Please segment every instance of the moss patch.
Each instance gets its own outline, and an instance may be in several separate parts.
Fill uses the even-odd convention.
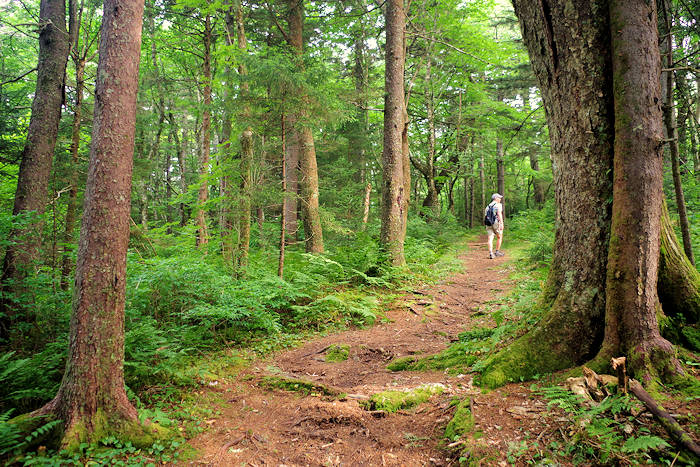
[[[346,361],[349,357],[349,345],[344,344],[336,345],[335,344],[330,346],[327,350],[325,354],[325,362],[337,362]]]
[[[434,395],[441,394],[446,388],[440,384],[426,384],[410,390],[400,390],[386,391],[372,395],[370,399],[366,401],[362,401],[361,404],[366,410],[380,410],[392,413],[399,410],[412,408],[428,400]]]
[[[412,370],[414,364],[418,361],[417,357],[413,356],[403,356],[405,357],[400,357],[392,361],[387,365],[387,369],[394,372],[401,371]]]
[[[452,418],[445,428],[445,437],[450,441],[456,441],[473,430],[475,423],[470,407],[470,399],[467,397],[458,404],[455,412]]]
[[[341,398],[345,394],[335,388],[331,388],[322,384],[307,380],[292,378],[281,376],[267,376],[262,378],[259,384],[261,387],[271,389],[280,389],[295,392],[299,392],[306,395],[311,394],[317,394],[337,398]]]

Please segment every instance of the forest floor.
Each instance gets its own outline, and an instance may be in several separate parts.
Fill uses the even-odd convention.
[[[281,351],[242,369],[234,379],[205,388],[218,401],[207,430],[189,441],[198,456],[180,464],[217,466],[238,465],[262,466],[267,465],[357,465],[382,466],[459,465],[457,450],[444,437],[445,428],[455,412],[454,399],[470,397],[477,438],[471,455],[482,460],[481,465],[523,465],[538,458],[537,447],[561,441],[572,425],[569,419],[560,414],[530,389],[531,382],[511,384],[489,392],[473,386],[471,374],[451,374],[447,371],[390,371],[385,367],[394,358],[411,355],[428,355],[444,350],[464,330],[496,326],[485,305],[497,304],[513,285],[508,277],[513,268],[508,256],[490,260],[483,240],[471,244],[463,255],[464,271],[433,286],[417,290],[397,301],[386,313],[384,321],[372,327],[346,330],[311,340],[294,349]],[[360,404],[374,394],[389,390],[411,390],[424,384],[441,384],[445,391],[412,409],[390,413],[365,410]],[[340,397],[322,396],[319,389],[306,394],[264,384],[269,376],[310,380],[347,394]],[[332,345],[348,346],[347,361],[326,362],[325,354]]]

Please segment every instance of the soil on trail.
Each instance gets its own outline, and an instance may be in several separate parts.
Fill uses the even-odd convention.
[[[188,442],[200,453],[198,459],[181,464],[217,466],[286,466],[349,465],[392,466],[459,465],[455,449],[450,449],[444,437],[445,428],[455,412],[453,398],[471,397],[476,432],[480,437],[471,448],[473,457],[490,466],[523,465],[537,457],[540,448],[553,440],[562,442],[571,428],[569,420],[552,409],[530,391],[530,382],[509,385],[487,393],[472,385],[472,375],[451,375],[446,371],[412,371],[392,372],[386,369],[387,363],[396,357],[434,354],[446,348],[463,331],[477,327],[496,327],[489,313],[484,311],[486,302],[497,304],[510,288],[508,256],[490,260],[483,241],[471,244],[463,256],[464,271],[434,286],[409,294],[385,314],[388,321],[369,328],[348,330],[312,340],[293,350],[282,351],[243,370],[233,382],[222,383],[205,390],[219,393],[224,402],[217,407],[217,416],[207,421],[209,429]],[[445,391],[413,409],[389,414],[365,410],[359,403],[373,394],[387,390],[412,389],[427,383],[441,383]],[[264,377],[277,374],[312,381],[340,390],[348,396],[340,400],[312,394],[265,388],[260,384]],[[325,351],[333,344],[349,346],[349,359],[339,362],[325,362]],[[678,408],[687,412],[688,406]]]
[[[490,325],[488,315],[471,317],[481,305],[505,295],[508,288],[507,257],[490,260],[484,242],[471,244],[463,256],[464,272],[405,298],[406,305],[386,312],[389,321],[369,328],[347,330],[310,341],[293,350],[281,352],[243,371],[235,384],[224,385],[215,389],[224,393],[227,402],[220,407],[220,417],[208,421],[210,429],[189,442],[202,454],[194,465],[448,465],[454,462],[443,438],[444,429],[454,411],[450,403],[454,397],[474,396],[473,408],[477,426],[486,435],[481,444],[492,447],[500,461],[505,462],[509,444],[520,440],[526,432],[538,434],[549,429],[544,420],[521,408],[530,406],[533,411],[540,410],[524,386],[512,385],[482,396],[468,375],[449,376],[445,371],[393,372],[386,369],[387,363],[394,358],[414,354],[431,354],[443,350],[463,331],[472,327]],[[411,389],[426,383],[442,383],[446,391],[414,409],[391,414],[371,413],[360,406],[359,401],[378,392],[399,389]],[[276,389],[263,389],[259,384],[262,377],[273,373],[271,365],[285,375],[310,380],[340,389],[349,395],[345,400],[335,400]],[[339,362],[325,362],[324,351],[332,344],[349,345],[349,359]],[[512,415],[507,408],[519,407],[520,413]]]

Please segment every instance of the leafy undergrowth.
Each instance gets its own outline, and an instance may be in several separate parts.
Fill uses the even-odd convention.
[[[215,241],[207,255],[191,246],[192,235],[173,236],[155,230],[130,250],[128,261],[125,350],[125,376],[128,394],[143,416],[173,428],[179,435],[145,452],[112,439],[81,448],[80,453],[60,453],[45,449],[26,453],[27,440],[15,435],[8,419],[41,406],[54,396],[65,367],[71,291],[61,293],[53,276],[38,274],[36,289],[48,293],[37,302],[36,318],[45,325],[37,327],[31,349],[0,353],[0,458],[13,459],[16,464],[45,465],[114,461],[116,465],[145,465],[173,460],[185,440],[206,429],[216,395],[196,388],[215,386],[235,377],[239,370],[257,356],[298,344],[310,336],[349,326],[366,326],[382,319],[382,311],[405,290],[437,280],[462,267],[456,253],[464,247],[465,233],[453,221],[437,222],[431,225],[417,218],[410,221],[405,247],[407,266],[399,268],[387,266],[377,242],[379,225],[371,225],[367,232],[333,238],[325,255],[304,254],[301,244],[287,249],[284,279],[276,276],[276,252],[272,247],[251,250],[250,265],[245,276],[236,280],[229,264],[220,256]]]

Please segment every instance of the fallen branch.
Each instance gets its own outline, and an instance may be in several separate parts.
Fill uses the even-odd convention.
[[[629,390],[640,400],[659,422],[672,438],[672,440],[685,449],[691,452],[696,456],[700,457],[700,446],[685,432],[677,421],[667,412],[659,407],[652,397],[646,392],[638,381],[634,380],[629,380]]]

